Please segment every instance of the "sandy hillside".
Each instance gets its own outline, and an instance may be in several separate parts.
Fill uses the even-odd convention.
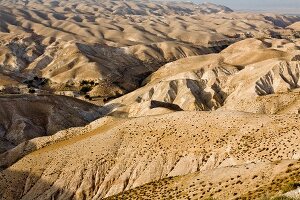
[[[292,171],[287,171],[288,164],[296,162],[300,158],[299,143],[299,115],[276,115],[270,116],[258,114],[231,112],[178,112],[173,114],[134,119],[125,121],[112,121],[110,127],[103,127],[102,123],[84,136],[77,136],[33,152],[1,172],[1,196],[5,199],[14,199],[18,197],[22,199],[50,199],[54,197],[61,199],[99,199],[164,178],[187,175],[193,179],[203,176],[198,182],[210,183],[210,174],[221,173],[222,168],[226,167],[234,172],[228,174],[220,175],[214,179],[220,179],[221,183],[218,187],[222,189],[217,193],[213,190],[207,193],[199,192],[209,188],[199,185],[193,188],[198,196],[203,195],[209,197],[210,193],[217,198],[226,194],[228,198],[244,195],[251,191],[253,195],[259,195],[259,188],[264,188],[264,184],[269,184],[273,177],[291,175]],[[230,183],[239,181],[237,175],[248,177],[258,175],[257,179],[249,180],[242,186],[233,184],[225,187],[226,183],[221,176],[225,179],[236,176]],[[263,165],[270,166],[277,160],[294,160],[296,161],[285,162],[275,171],[269,170]],[[248,164],[256,170],[247,170],[248,166],[236,168],[236,166]],[[161,196],[166,192],[164,185],[161,189]],[[177,188],[179,193],[181,188],[190,186],[186,184]],[[280,186],[275,193],[269,193],[275,195],[280,193]],[[272,173],[272,176],[261,177],[267,173]],[[299,177],[291,177],[292,181],[297,181]],[[237,194],[233,193],[233,186]],[[201,175],[202,171],[207,176]],[[187,193],[188,197],[193,193]],[[174,187],[170,185],[170,190]],[[18,187],[14,187],[17,183]]]
[[[300,31],[300,23],[299,22],[295,22],[297,23],[294,23],[288,27],[296,31]]]
[[[209,171],[197,172],[186,175],[162,179],[113,196],[104,199],[188,199],[259,199],[270,199],[275,196],[273,199],[299,199],[299,189],[296,189],[298,184],[293,181],[298,181],[299,167],[299,161],[295,160],[286,160],[282,161],[279,161],[267,163],[261,163],[257,164],[253,163],[231,167],[224,167]]]
[[[47,0],[37,1],[0,1],[0,15],[1,19],[0,28],[0,76],[8,76],[13,80],[1,82],[2,93],[28,93],[30,88],[37,93],[53,93],[67,95],[87,100],[94,100],[101,104],[112,98],[122,95],[137,89],[145,78],[164,64],[181,58],[212,53],[217,53],[232,43],[248,37],[259,37],[294,37],[295,31],[290,29],[283,33],[284,28],[300,18],[271,14],[234,13],[231,9],[225,7],[207,3],[202,4],[141,1],[73,1],[51,1]]]
[[[300,199],[300,54],[299,17],[270,14],[260,14],[236,12],[227,7],[208,3],[198,4],[163,1],[83,0],[56,1],[52,0],[9,0],[0,2],[0,200],[42,200],[150,199],[256,199],[260,200],[283,199]]]
[[[51,135],[61,130],[76,126],[83,126],[105,114],[105,110],[97,106],[72,98],[61,96],[43,96],[21,95],[9,95],[0,97],[0,129],[1,135],[0,139],[1,145],[0,154],[20,144],[36,137]]]
[[[282,113],[299,113],[299,87],[300,53],[298,43],[282,39],[266,39],[262,40],[254,39],[246,39],[230,46],[218,54],[212,54],[192,57],[181,59],[167,64],[163,66],[146,79],[143,86],[133,92],[114,100],[108,103],[113,104],[117,103],[121,106],[115,112],[122,112],[130,116],[138,116],[149,115],[167,112],[172,109],[169,105],[177,106],[183,110],[199,110],[203,111],[220,110],[233,110],[257,113],[265,113],[269,114]],[[159,107],[167,108],[169,110],[163,110],[156,112],[152,112],[153,108]],[[156,104],[161,101],[161,105]]]

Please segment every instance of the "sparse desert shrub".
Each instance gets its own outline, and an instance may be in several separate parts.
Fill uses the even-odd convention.
[[[80,83],[81,88],[80,91],[81,93],[86,94],[92,90],[93,90],[93,88],[97,85],[99,85],[99,83],[94,82],[96,81],[90,80],[92,81],[86,80],[82,80]]]
[[[297,200],[295,199],[290,197],[284,196],[277,196],[279,197],[274,197],[270,199],[272,200]]]
[[[81,87],[82,86],[89,84],[90,83],[86,80],[82,80],[80,83]]]
[[[206,200],[218,200],[216,198],[210,197],[208,198],[204,199]]]
[[[86,85],[82,87],[80,91],[85,94],[93,89],[92,88],[92,87],[88,85]]]
[[[283,193],[285,193],[296,189],[300,187],[300,183],[296,182],[290,182],[282,188]]]
[[[91,101],[93,99],[89,96],[91,95],[85,95],[84,97],[89,100]]]
[[[298,200],[290,197],[284,196],[269,197],[265,196],[265,197],[260,198],[260,200]]]
[[[28,92],[32,94],[35,93],[35,89],[30,88],[29,90],[30,91]]]
[[[86,80],[82,80],[80,83],[81,86],[88,85],[94,86],[95,85],[99,85],[99,83],[94,82],[96,81],[90,80],[92,81]]]
[[[24,81],[25,84],[27,84],[27,87],[30,88],[41,88],[39,87],[44,86],[48,84],[49,84],[49,79],[41,77],[41,78],[36,76],[34,77],[32,78],[34,79],[29,79]]]

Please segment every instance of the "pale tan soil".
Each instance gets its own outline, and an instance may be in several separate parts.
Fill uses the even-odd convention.
[[[68,97],[60,96],[45,96],[23,95],[7,95],[3,96],[0,96],[0,141],[1,143],[0,154],[22,143],[34,138],[44,136],[52,135],[61,130],[76,126],[82,126],[86,125],[97,118],[106,114],[104,110],[92,104]]]
[[[111,101],[107,104],[118,104],[119,106],[115,111],[123,112],[132,117],[151,115],[151,102],[156,101],[175,104],[184,110],[233,110],[257,113],[266,113],[270,114],[281,113],[299,113],[299,104],[298,100],[299,95],[300,79],[299,73],[300,67],[300,53],[298,43],[282,39],[267,39],[263,40],[253,39],[246,39],[230,46],[218,54],[211,54],[180,59],[174,62],[168,63],[152,74],[144,81],[144,86],[138,89],[133,92]]]
[[[95,1],[86,0],[82,1],[62,1],[38,0],[29,1],[11,0],[0,2],[0,15],[1,19],[0,30],[0,75],[7,75],[14,80],[0,84],[3,88],[2,93],[28,93],[24,81],[30,81],[35,77],[47,79],[47,84],[42,84],[37,81],[29,86],[36,89],[38,93],[47,92],[71,96],[87,100],[91,98],[95,100],[97,104],[102,104],[108,100],[137,89],[145,78],[164,64],[181,58],[218,52],[233,43],[247,37],[259,38],[264,37],[294,37],[294,32],[289,29],[283,29],[300,18],[269,14],[236,13],[225,7],[211,4],[170,3],[154,2]],[[81,84],[82,81],[93,81],[94,85]],[[81,92],[85,86],[91,91]],[[12,89],[10,83],[14,83]]]
[[[96,198],[105,197],[163,178],[189,174],[195,172],[248,163],[265,163],[288,159],[299,159],[299,115],[275,115],[271,116],[230,112],[178,112],[173,114],[133,119],[104,130],[100,129],[99,134],[92,134],[86,138],[62,145],[51,146],[28,155],[1,172],[3,188],[10,184],[9,189],[5,189],[1,195],[8,199],[15,198],[20,195],[25,199],[47,199],[54,196],[61,198]],[[25,182],[27,187],[12,187],[16,184],[25,186]],[[224,190],[231,191],[230,187]]]
[[[288,27],[294,30],[299,32],[300,30],[300,23],[299,22],[295,22],[297,23],[294,23]]]
[[[0,2],[0,119],[0,199],[6,200],[89,199],[251,199],[268,200],[282,195],[299,199],[300,119],[300,39],[298,25],[300,18],[280,15],[233,12],[230,8],[207,3],[199,4],[172,2],[106,0],[100,1],[9,0]],[[90,104],[79,99],[94,103]]]
[[[299,192],[297,196],[296,191],[290,192],[285,194],[284,191],[288,184],[299,180],[299,161],[295,160],[285,160],[283,161],[279,161],[267,163],[251,163],[243,165],[220,168],[209,171],[197,172],[182,176],[168,178],[146,184],[145,185],[105,199],[211,199],[209,198],[218,199],[269,199],[274,196],[284,194],[299,200]]]

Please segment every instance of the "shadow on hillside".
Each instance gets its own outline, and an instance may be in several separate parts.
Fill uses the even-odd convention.
[[[25,171],[18,171],[7,169],[0,172],[0,200],[4,200],[31,199],[39,199],[43,198],[43,200],[64,199],[62,200],[75,199],[80,199],[75,196],[75,193],[70,191],[70,190],[65,188],[61,188],[54,184],[53,180],[50,182],[40,177]]]
[[[13,148],[6,151],[0,154],[0,171],[5,169],[13,164],[23,157],[39,148],[36,145],[33,141],[34,140],[42,137],[36,137],[38,138],[33,138],[29,140],[23,142],[19,144]],[[100,108],[99,109],[99,113],[98,117],[93,120],[99,119],[103,117],[111,115],[112,111],[116,108],[122,105],[120,104],[109,104],[111,105],[104,106]],[[68,136],[64,136],[61,138],[59,137],[53,140],[50,145],[55,143],[69,138],[73,136],[70,135],[66,135]],[[91,122],[92,120],[80,126],[77,128],[83,127]],[[49,141],[45,141],[44,147],[49,145]],[[76,127],[68,127],[71,128],[75,128],[76,130]],[[52,137],[50,136],[43,136],[46,137]],[[57,130],[57,132],[61,131],[61,130]],[[62,130],[67,130],[68,129],[64,129]]]

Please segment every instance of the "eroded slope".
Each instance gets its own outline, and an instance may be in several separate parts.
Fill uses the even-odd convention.
[[[54,197],[58,199],[86,198],[95,199],[109,196],[160,179],[223,167],[248,163],[266,163],[279,160],[292,159],[299,159],[299,115],[277,115],[271,116],[229,112],[178,112],[173,114],[143,118],[139,118],[113,124],[111,128],[96,133],[82,139],[69,139],[67,143],[58,143],[31,153],[1,172],[1,196],[6,199],[18,198],[23,199],[50,199]]]
[[[68,128],[76,126],[82,126],[86,125],[97,118],[105,114],[100,107],[72,98],[61,96],[43,96],[21,95],[0,96],[0,135],[1,147],[0,154],[20,144],[36,137],[47,136],[54,134],[59,131]]]
[[[177,105],[184,110],[200,110],[204,111],[217,110],[233,110],[244,111],[254,113],[267,113],[271,114],[280,113],[298,113],[299,109],[297,97],[299,97],[300,79],[299,73],[300,61],[299,57],[300,53],[297,40],[294,42],[282,39],[266,39],[262,40],[254,39],[246,39],[230,46],[218,54],[212,54],[185,58],[166,64],[148,77],[144,82],[144,86],[130,93],[112,101],[110,103],[119,103],[120,107],[116,109],[116,111],[125,113],[129,116],[139,116],[170,112],[166,110],[161,110],[161,112],[152,112],[151,104],[155,101]]]
[[[145,78],[166,63],[185,57],[219,52],[230,44],[248,37],[260,38],[265,37],[275,37],[294,38],[298,36],[295,29],[283,29],[300,19],[296,17],[268,14],[236,13],[225,7],[207,3],[203,4],[137,1],[61,1],[11,1],[0,2],[0,14],[1,18],[0,29],[0,75],[5,79],[0,85],[2,93],[56,93],[88,100],[95,100],[97,104],[102,104],[109,100],[137,89]]]

